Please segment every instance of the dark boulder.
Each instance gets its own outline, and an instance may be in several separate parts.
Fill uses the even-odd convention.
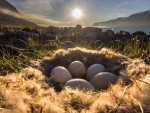
[[[63,35],[66,36],[69,34],[69,28],[65,27],[63,29]]]
[[[104,32],[107,37],[108,40],[109,38],[109,41],[114,40],[116,39],[115,34],[113,30],[107,30],[103,32],[103,34]]]
[[[142,31],[137,31],[133,33],[132,32],[132,37],[133,37],[141,35],[139,36],[143,35],[146,35],[146,33]]]
[[[54,26],[49,26],[46,30],[45,34],[47,34],[56,35],[55,28]]]
[[[32,33],[37,34],[40,36],[42,34],[36,29],[32,29]]]
[[[40,40],[44,40],[42,41],[49,40],[56,40],[58,38],[56,36],[49,34],[43,34],[40,36]]]
[[[73,42],[71,41],[66,41],[64,45],[66,48],[73,48],[74,46]]]
[[[0,33],[2,33],[2,26],[0,26]]]
[[[2,27],[2,32],[5,33],[9,32],[9,29],[6,27]]]
[[[17,55],[21,52],[25,52],[26,50],[27,49],[22,49],[8,45],[0,45],[0,50],[3,50],[1,51],[0,51],[0,55],[7,54]]]
[[[130,33],[126,31],[122,31],[121,29],[120,34],[123,36],[121,37],[130,38]]]
[[[1,37],[1,38],[8,39],[14,37],[15,37],[15,33],[13,32],[6,32],[8,33],[4,33]]]
[[[103,42],[104,43],[109,43],[107,42],[111,41],[111,37],[110,39],[105,32],[101,32],[103,33],[97,33],[96,40],[99,40]]]
[[[101,33],[102,31],[102,29],[101,28],[93,27],[85,27],[83,30],[85,36],[86,36],[92,33]]]
[[[108,37],[113,37],[115,34],[113,30],[106,30],[105,33]]]
[[[141,41],[140,42],[140,43],[149,41],[148,40],[148,38],[145,32],[141,31],[137,31],[133,33],[132,33],[131,37],[132,35],[132,39],[137,40]]]
[[[89,44],[99,39],[97,37],[98,33],[92,33],[86,36],[85,37],[85,41]]]
[[[22,31],[31,32],[33,31],[29,28],[25,28],[23,29],[22,30]]]
[[[17,31],[16,34],[15,34],[17,39],[20,39],[24,41],[27,41],[28,38],[36,39],[40,37],[38,36],[40,35],[32,33],[24,31]]]
[[[80,25],[76,25],[75,30],[77,32],[81,32],[82,30],[82,26]]]
[[[56,47],[55,40],[44,40],[43,42],[44,46],[43,46],[45,49],[50,50],[56,49]]]
[[[69,27],[68,30],[68,34],[69,36],[73,36],[75,32],[75,28],[73,27]]]
[[[14,47],[22,48],[26,48],[26,42],[20,39],[12,38],[9,39],[9,44]]]
[[[55,30],[55,35],[60,35],[58,36],[62,35],[63,31],[63,29],[58,27],[56,27]]]
[[[62,42],[71,41],[75,42],[76,41],[76,37],[74,36],[62,36],[57,39],[60,39],[58,40]]]

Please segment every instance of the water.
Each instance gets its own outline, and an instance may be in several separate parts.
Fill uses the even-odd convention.
[[[113,30],[115,32],[119,32],[120,30],[127,31],[131,33],[133,33],[137,31],[142,31],[146,33],[148,35],[150,35],[150,28],[102,28],[103,31],[108,30]]]

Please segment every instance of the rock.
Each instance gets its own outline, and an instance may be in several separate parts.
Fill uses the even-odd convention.
[[[46,40],[56,40],[58,38],[56,36],[49,34],[42,34],[41,39],[41,40],[45,41]]]
[[[97,32],[101,33],[102,31],[102,29],[101,28],[93,27],[85,27],[83,30],[83,31],[85,35],[86,36],[92,33],[97,33]]]
[[[149,40],[148,41],[149,37],[147,37],[146,33],[142,31],[137,31],[133,33],[132,33],[131,37],[132,35],[132,39],[137,40],[139,40],[139,44],[140,42],[142,47],[144,41],[145,42],[147,43]]]
[[[96,40],[99,40],[103,42],[106,42],[110,41],[106,34],[103,32],[101,33],[97,33],[96,38]]]
[[[114,40],[116,39],[115,34],[113,30],[107,30],[103,32],[105,33],[105,34],[109,40],[109,41]]]
[[[52,26],[50,26],[46,29],[48,30],[44,33],[47,34],[56,35],[56,27]]]
[[[82,26],[78,24],[78,26],[77,24],[75,28],[76,32],[78,32],[82,31]]]
[[[75,61],[73,62],[69,65],[68,69],[74,78],[83,78],[86,72],[86,69],[83,63],[79,61]]]
[[[112,84],[116,83],[117,79],[117,76],[112,73],[108,72],[102,72],[100,73],[99,73],[90,79],[90,83],[98,90],[106,90],[110,84]]]
[[[73,36],[74,34],[75,28],[73,27],[69,27],[68,30],[68,34],[69,36]]]
[[[60,40],[58,41],[65,42],[68,40],[74,42],[76,42],[76,37],[74,36],[62,36],[58,38]]]
[[[7,54],[5,53],[9,54],[16,55],[20,54],[20,52],[28,52],[26,51],[31,52],[33,52],[33,49],[23,49],[19,48],[9,45],[0,45],[0,50],[3,50],[1,51],[0,51],[0,55]],[[3,52],[2,53],[2,51],[3,51]]]
[[[63,29],[63,35],[64,35],[68,36],[69,28],[65,27]]]
[[[65,68],[61,66],[57,66],[59,67],[56,67],[53,69],[52,70],[50,74],[50,75],[54,81],[58,83],[65,84],[68,80],[72,79],[72,77],[69,71]]]
[[[129,32],[128,32],[121,30],[120,33],[122,36],[122,37],[129,38],[131,37]]]
[[[55,42],[55,40],[44,40],[43,43],[46,44],[54,44]]]
[[[7,32],[8,33],[4,33],[2,36],[2,38],[8,39],[11,38],[15,36],[15,33],[11,32]]]
[[[64,45],[66,48],[73,48],[74,46],[73,42],[71,41],[66,41]]]
[[[42,45],[45,49],[50,50],[56,49],[57,47],[55,43],[55,40],[44,40],[43,43],[45,45]]]
[[[94,43],[97,39],[96,40],[97,36],[97,33],[92,33],[86,36],[85,37],[86,42],[89,44],[91,44],[93,42]]]
[[[15,47],[22,48],[26,48],[26,42],[20,39],[12,38],[10,38],[9,41],[10,45]]]
[[[95,90],[94,86],[89,82],[83,79],[72,79],[67,82],[66,83],[64,86],[67,87],[71,87],[69,88],[76,89],[77,88],[84,91],[92,90],[93,92]]]
[[[109,37],[113,37],[115,34],[113,30],[106,30],[106,35]]]
[[[32,29],[32,33],[38,34],[40,37],[41,33],[36,29]]]
[[[137,31],[131,34],[133,38],[134,37],[140,35],[141,36],[142,35],[146,35],[146,33],[142,31]]]
[[[31,32],[33,31],[29,28],[25,28],[23,29],[22,30],[22,31]]]
[[[35,39],[39,37],[39,35],[37,34],[32,33],[24,31],[17,31],[16,34],[16,38],[19,39],[26,41],[28,37],[29,38]]]
[[[89,81],[92,77],[101,72],[105,70],[105,67],[103,65],[99,64],[95,64],[91,65],[87,70],[87,73],[86,74],[85,79]]]

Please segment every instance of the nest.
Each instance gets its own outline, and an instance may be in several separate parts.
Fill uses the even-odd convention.
[[[24,112],[24,113],[29,112],[33,112],[56,113],[60,112],[63,113],[69,112],[80,113],[78,112],[85,113],[92,113],[90,112],[99,113],[109,113],[107,112],[116,113],[125,113],[130,112],[135,113],[140,112],[144,113],[145,112],[150,112],[149,106],[150,104],[150,67],[141,60],[137,59],[133,60],[126,57],[120,54],[111,51],[105,48],[99,51],[93,50],[89,50],[81,48],[76,48],[72,49],[64,50],[63,49],[56,51],[54,55],[49,58],[45,58],[32,67],[27,68],[21,72],[8,75],[4,77],[0,77],[0,89],[1,87],[0,96],[1,101],[0,106],[0,110],[6,111],[7,110],[13,111],[17,113]],[[76,60],[81,61],[87,68],[91,65],[97,63],[103,64],[106,68],[105,71],[113,73],[118,76],[119,80],[115,85],[113,85],[108,89],[104,91],[94,92],[83,92],[77,89],[76,90],[66,89],[61,89],[62,91],[58,93],[56,91],[56,87],[54,83],[50,79],[50,73],[53,68],[57,66],[63,66],[67,68],[71,62]],[[52,83],[54,88],[50,87]]]

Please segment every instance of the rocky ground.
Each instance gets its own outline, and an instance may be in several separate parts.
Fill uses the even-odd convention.
[[[47,28],[18,28],[4,27],[0,27],[0,47],[1,51],[3,49],[7,51],[11,51],[14,55],[15,53],[16,55],[17,51],[26,51],[28,50],[33,51],[31,50],[35,48],[28,48],[28,44],[32,41],[30,40],[39,41],[46,47],[48,44],[50,47],[48,49],[56,48],[54,46],[50,46],[50,42],[51,44],[58,40],[62,42],[63,42],[65,47],[72,47],[77,43],[85,44],[98,47],[100,46],[105,47],[110,47],[118,42],[121,42],[122,44],[122,49],[124,48],[124,44],[123,43],[129,41],[127,42],[135,41],[135,40],[142,44],[144,43],[146,44],[150,38],[150,36],[145,33],[141,31],[138,31],[132,34],[126,31],[121,31],[117,33],[113,33],[115,32],[111,30],[102,31],[102,29],[100,28],[92,27],[88,27],[82,28],[82,26],[80,25],[78,25],[74,27],[65,27],[63,28],[51,26]]]

